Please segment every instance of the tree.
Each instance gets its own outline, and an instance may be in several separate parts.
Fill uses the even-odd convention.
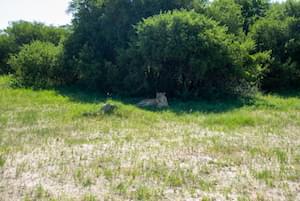
[[[78,80],[86,86],[106,90],[112,90],[111,82],[112,78],[110,73],[118,71],[117,58],[123,50],[127,48],[129,40],[134,34],[134,25],[144,18],[169,10],[184,8],[190,8],[194,5],[199,5],[202,0],[173,0],[169,1],[161,0],[83,0],[73,0],[69,10],[73,13],[74,17],[73,24],[74,28],[74,32],[66,43],[65,53],[65,62],[70,68],[74,67]]]
[[[0,34],[0,73],[12,73],[13,71],[7,63],[9,55],[16,54],[19,52],[23,45],[29,44],[35,41],[40,41],[54,43],[52,44],[57,45],[63,41],[69,34],[69,30],[61,27],[47,26],[41,23],[33,22],[34,23],[23,21],[15,21],[17,22],[12,22],[10,26],[5,29]]]
[[[208,16],[212,17],[213,19],[228,27],[228,29],[229,33],[238,34],[242,33],[243,26],[244,20],[242,13],[241,6],[238,4],[233,0],[214,0],[209,6],[207,10],[208,14]]]
[[[299,86],[300,77],[299,52],[300,44],[299,29],[300,21],[297,17],[299,2],[297,5],[296,1],[288,1],[287,3],[277,4],[273,4],[270,10],[266,13],[266,17],[259,20],[255,23],[251,29],[250,35],[257,42],[257,51],[262,51],[271,50],[272,54],[272,60],[266,73],[263,80],[263,88],[267,90],[278,90],[278,89],[295,87]]]
[[[300,88],[300,35],[300,1],[294,0],[288,0],[285,5],[287,15],[292,18],[291,23],[290,21],[289,28],[290,36],[289,40],[286,44],[286,51],[287,51],[289,67],[294,70],[292,70],[292,72],[291,83],[294,88]]]
[[[137,36],[131,43],[130,47],[127,51],[127,57],[119,59],[126,75],[123,85],[125,89],[133,94],[153,94],[158,91],[164,91],[170,96],[180,96],[213,97],[227,95],[233,95],[242,82],[253,86],[258,80],[262,66],[257,63],[268,57],[267,54],[254,55],[250,54],[254,47],[253,41],[248,40],[241,43],[232,35],[226,33],[226,29],[218,25],[217,22],[192,11],[173,11],[147,18],[138,24],[136,28]]]
[[[50,42],[56,45],[58,45],[64,37],[66,37],[67,33],[68,33],[66,29],[52,26],[47,26],[42,23],[35,22],[19,21],[15,21],[17,22],[12,22],[10,26],[5,29],[4,32],[10,36],[14,41],[15,45],[19,48],[23,45],[25,44],[29,44],[32,42],[37,40],[46,42]]]
[[[51,43],[47,42],[36,41],[34,42],[23,46],[18,54],[11,56],[8,62],[14,70],[16,78],[18,83],[24,86],[29,86],[37,88],[42,88],[57,85],[64,81],[60,78],[65,76],[62,75],[63,70],[61,64],[60,66],[61,52],[62,48]]]
[[[242,14],[244,18],[244,22],[243,29],[246,34],[248,34],[250,27],[250,26],[254,24],[256,20],[260,19],[260,18],[265,16],[266,11],[268,10],[270,5],[269,0],[235,0],[236,3],[240,5],[241,5],[242,10]]]
[[[9,57],[10,52],[11,53],[14,46],[13,42],[10,37],[6,34],[4,33],[0,33],[0,75],[2,74],[6,74],[10,72],[11,70],[9,66],[7,65],[7,61]]]

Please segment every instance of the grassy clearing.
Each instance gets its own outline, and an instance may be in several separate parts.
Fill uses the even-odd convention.
[[[14,89],[9,86],[9,77],[0,77],[0,200],[189,200],[300,200],[300,94],[286,95],[258,95],[255,99],[248,101],[233,101],[213,102],[199,101],[183,102],[171,101],[171,107],[166,110],[147,110],[138,108],[133,104],[139,100],[106,99],[98,95],[70,89],[60,90],[48,90]],[[118,108],[113,114],[103,115],[97,112],[106,101],[116,104]]]

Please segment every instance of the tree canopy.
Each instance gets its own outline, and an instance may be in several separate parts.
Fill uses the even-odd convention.
[[[290,0],[280,3],[275,3],[268,0],[216,0],[212,1],[200,0],[72,0],[68,11],[73,14],[72,25],[64,27],[47,26],[41,23],[20,21],[14,22],[0,33],[0,73],[12,73],[21,81],[30,76],[35,76],[31,85],[41,84],[36,73],[46,69],[53,69],[58,72],[43,73],[56,83],[80,85],[91,89],[123,95],[143,95],[147,96],[158,91],[166,91],[170,96],[179,97],[211,97],[227,95],[239,95],[260,89],[268,91],[284,89],[300,89],[300,2],[296,0]],[[47,63],[39,60],[47,60],[47,56],[55,58],[57,68],[50,68]],[[20,74],[20,70],[30,69],[30,74]],[[38,63],[44,64],[42,68]]]

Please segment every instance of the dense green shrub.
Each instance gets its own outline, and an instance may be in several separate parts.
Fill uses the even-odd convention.
[[[207,14],[215,20],[219,22],[220,22],[221,25],[225,25],[228,29],[229,33],[238,34],[242,34],[244,19],[242,15],[242,10],[240,5],[234,2],[236,1],[232,0],[215,0],[208,6],[207,10]]]
[[[288,56],[288,61],[289,67],[293,69],[293,71],[291,79],[291,84],[293,88],[300,88],[300,1],[294,0],[288,0],[285,7],[286,10],[286,14],[294,19],[289,23],[289,27],[290,37],[287,43],[286,44],[286,49]]]
[[[13,73],[13,70],[7,63],[10,54],[16,54],[19,52],[23,45],[31,43],[38,40],[39,41],[48,42],[52,43],[56,45],[60,44],[65,38],[67,38],[70,33],[70,31],[66,28],[61,27],[47,26],[42,23],[32,22],[34,23],[23,21],[14,22],[0,33],[0,74]]]
[[[167,92],[168,96],[185,97],[193,96],[200,97],[212,97],[237,94],[246,94],[253,89],[260,87],[267,90],[288,89],[300,86],[300,0],[290,0],[280,3],[273,3],[268,0],[168,0],[72,0],[69,11],[74,15],[71,27],[59,27],[47,26],[41,23],[20,21],[14,22],[0,33],[0,74],[9,73],[15,74],[19,83],[29,86],[46,87],[64,83],[75,83],[105,92],[115,92],[128,95],[150,95],[161,90]]]
[[[21,47],[25,44],[29,44],[32,42],[37,40],[45,42],[49,42],[54,44],[57,45],[69,34],[67,29],[62,27],[47,26],[42,23],[35,22],[19,21],[15,21],[10,24],[10,26],[5,29],[4,32],[14,41],[16,48],[20,48]]]
[[[73,24],[74,28],[74,32],[66,43],[65,59],[64,60],[68,68],[74,68],[79,82],[86,86],[103,90],[112,90],[110,72],[118,70],[116,62],[117,58],[122,50],[127,48],[129,40],[134,34],[134,30],[133,26],[142,19],[164,11],[180,8],[186,8],[201,4],[202,0],[173,0],[169,1],[163,0],[102,0],[98,1],[94,0],[87,0],[79,1],[73,0],[70,9],[74,16]]]
[[[9,66],[7,65],[7,61],[9,57],[10,52],[11,52],[13,44],[13,42],[10,37],[6,34],[4,33],[0,33],[0,75],[2,74],[6,74],[10,72],[11,70]]]
[[[254,50],[255,45],[252,40],[239,41],[240,39],[232,35],[226,33],[226,29],[218,25],[218,23],[204,16],[191,11],[174,11],[154,16],[144,20],[138,24],[136,28],[137,36],[132,42],[130,47],[125,56],[121,56],[119,66],[122,66],[123,74],[127,74],[123,84],[126,90],[134,94],[152,94],[158,91],[162,91],[167,92],[169,96],[193,96],[202,97],[206,96],[210,97],[214,96],[231,95],[237,92],[241,85],[249,87],[256,85],[263,67],[261,63],[268,58],[268,54],[264,53],[253,55],[249,53]]]
[[[299,12],[297,8],[300,4],[300,1],[297,5],[296,1],[289,1],[284,4],[275,4],[267,13],[266,17],[262,18],[255,23],[251,29],[250,35],[257,43],[257,52],[269,50],[272,52],[272,59],[262,82],[262,87],[266,90],[273,90],[293,88],[300,86],[300,64],[299,60],[300,40],[300,31],[299,27],[300,23],[300,18],[297,18],[297,12]]]
[[[272,1],[268,0],[235,0],[235,2],[241,6],[243,18],[244,18],[243,29],[244,33],[247,34],[248,34],[249,31],[251,26],[259,19],[264,17],[271,4],[269,3]]]
[[[60,60],[62,48],[51,43],[45,42],[36,41],[28,45],[23,46],[18,54],[11,56],[8,62],[15,71],[15,76],[18,83],[24,86],[31,86],[37,88],[42,88],[56,85],[57,84],[61,84],[63,75],[62,68],[60,65]]]

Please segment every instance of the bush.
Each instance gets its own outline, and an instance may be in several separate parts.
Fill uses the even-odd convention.
[[[157,14],[164,11],[180,8],[187,8],[196,5],[202,5],[201,0],[173,0],[169,1],[163,0],[136,0],[132,1],[126,0],[106,0],[96,1],[84,0],[82,1],[72,0],[70,10],[74,15],[73,23],[74,31],[70,38],[66,41],[65,50],[65,55],[64,59],[69,69],[73,68],[80,83],[85,86],[91,88],[95,88],[104,91],[112,90],[111,81],[117,82],[111,74],[113,70],[115,74],[118,69],[116,65],[116,61],[120,51],[127,48],[130,39],[134,33],[134,25],[144,18]]]
[[[0,34],[0,74],[14,73],[12,68],[7,64],[8,59],[10,54],[16,54],[19,52],[23,45],[29,44],[35,41],[39,41],[48,42],[58,45],[62,43],[68,36],[70,31],[65,27],[61,27],[47,26],[42,23],[32,22],[34,23],[23,21],[14,22],[4,30]]]
[[[240,84],[252,86],[256,85],[260,76],[263,67],[261,63],[268,58],[268,54],[264,53],[253,55],[249,54],[255,48],[255,43],[249,39],[243,41],[233,35],[226,33],[226,29],[218,25],[218,23],[204,16],[191,11],[173,11],[148,18],[139,23],[136,27],[137,37],[132,41],[129,49],[127,50],[126,55],[119,58],[120,64],[127,75],[123,84],[126,90],[134,94],[152,94],[158,91],[162,91],[167,92],[169,96],[181,96],[211,97],[227,95],[232,95],[238,91],[237,88],[241,88]]]
[[[61,69],[60,62],[61,52],[62,48],[51,43],[37,41],[27,45],[23,46],[20,51],[17,55],[11,56],[8,62],[14,70],[16,79],[19,84],[26,86],[32,86],[36,88],[41,88],[53,86],[58,84],[62,84],[63,80],[59,78],[63,77],[63,69]]]
[[[19,21],[15,21],[10,24],[4,31],[14,42],[17,49],[21,47],[25,44],[29,44],[32,42],[37,40],[45,42],[50,42],[56,45],[58,45],[64,38],[68,36],[69,33],[67,29],[65,28],[60,27],[48,26],[42,23],[35,22]]]
[[[242,10],[240,5],[234,2],[236,1],[232,0],[214,0],[209,6],[207,9],[207,14],[215,20],[219,22],[220,22],[221,25],[225,25],[228,29],[229,33],[237,34],[241,34],[242,32],[243,27],[244,19],[242,15]]]
[[[243,30],[245,34],[248,34],[250,27],[259,19],[264,17],[267,10],[269,9],[270,5],[270,0],[235,0],[235,2],[241,6],[242,12],[242,13],[244,20]]]
[[[11,70],[9,66],[7,65],[7,61],[9,57],[9,52],[10,54],[13,44],[13,43],[9,36],[7,34],[1,33],[0,34],[0,75],[2,74],[6,74],[10,72]]]
[[[262,81],[262,88],[269,91],[272,90],[279,90],[299,87],[300,79],[300,64],[299,60],[300,34],[299,30],[300,18],[297,18],[297,7],[300,3],[296,4],[296,1],[289,1],[286,3],[273,5],[271,9],[267,12],[267,16],[257,21],[251,29],[250,35],[257,43],[257,52],[269,50],[271,51],[272,59]]]

